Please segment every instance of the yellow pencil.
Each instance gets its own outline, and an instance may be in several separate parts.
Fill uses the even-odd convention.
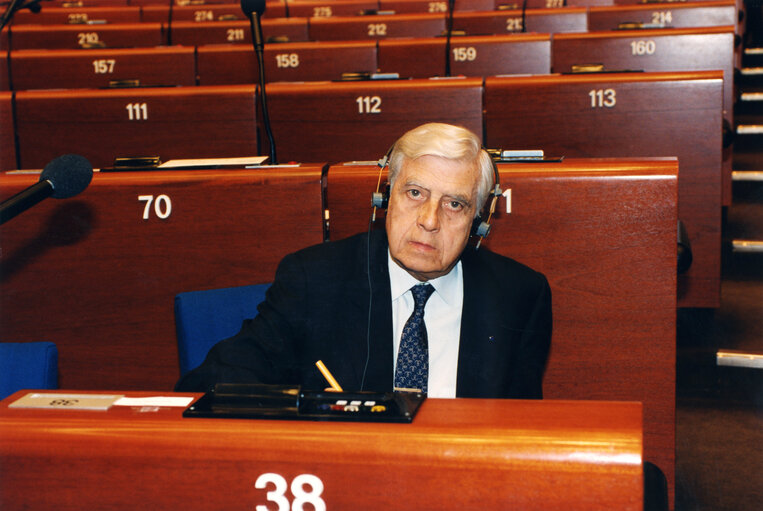
[[[316,361],[316,365],[330,385],[334,390],[339,392],[343,392],[342,388],[321,360]]]

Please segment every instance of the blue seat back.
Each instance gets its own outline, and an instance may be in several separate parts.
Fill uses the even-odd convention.
[[[20,343],[2,342],[0,346],[0,400],[21,389],[56,389],[58,385],[58,351],[56,345],[51,342],[38,342]]]
[[[257,305],[264,300],[266,292],[270,284],[262,284],[180,293],[175,298],[175,319],[181,376],[199,366],[203,361],[211,347],[218,342],[237,333],[241,327],[243,320],[257,316]]]

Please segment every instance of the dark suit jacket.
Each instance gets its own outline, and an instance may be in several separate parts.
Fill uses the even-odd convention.
[[[279,265],[274,282],[254,319],[246,320],[237,335],[214,346],[201,366],[181,379],[175,390],[206,391],[217,383],[290,383],[316,390],[329,386],[314,364],[322,359],[345,391],[363,390],[390,391],[393,385],[392,311],[387,258],[387,240],[385,231],[375,231],[343,240],[310,247],[285,257]],[[485,250],[467,247],[461,257],[464,283],[464,298],[458,362],[457,397],[514,398],[540,398],[542,377],[550,345],[552,317],[550,289],[544,276],[510,259]]]

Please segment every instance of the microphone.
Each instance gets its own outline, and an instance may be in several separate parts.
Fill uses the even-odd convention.
[[[0,224],[4,223],[50,196],[57,199],[62,199],[72,197],[80,193],[86,189],[92,180],[93,170],[92,166],[86,158],[73,154],[66,154],[55,159],[48,163],[43,170],[37,183],[8,199],[0,204]]]
[[[449,0],[448,5],[448,10],[446,22],[446,31],[445,70],[445,77],[451,77],[450,52],[452,35],[453,27],[453,22],[455,6],[455,0]]]
[[[275,143],[271,128],[265,88],[265,71],[263,51],[264,45],[260,16],[265,12],[266,6],[265,0],[241,0],[241,8],[243,12],[250,20],[250,26],[254,48],[257,57],[259,74],[260,98],[262,105],[264,127],[268,138],[270,151],[270,160],[272,165],[277,165],[276,150]]]

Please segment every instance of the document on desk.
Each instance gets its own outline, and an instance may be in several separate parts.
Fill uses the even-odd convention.
[[[124,395],[104,394],[86,394],[64,393],[47,393],[31,392],[10,404],[8,408],[32,408],[55,409],[82,410],[107,410],[116,402]]]
[[[150,397],[142,397],[138,398],[130,397],[122,397],[113,403],[115,406],[152,407],[186,407],[193,401],[194,397],[161,396],[154,396]]]

